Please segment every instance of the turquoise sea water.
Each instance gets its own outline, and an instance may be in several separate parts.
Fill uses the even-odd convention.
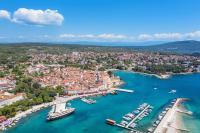
[[[23,119],[14,127],[6,131],[6,133],[59,133],[126,133],[126,130],[111,126],[105,124],[105,119],[110,118],[115,120],[119,122],[123,115],[135,109],[144,102],[146,102],[154,106],[153,112],[147,117],[140,122],[139,129],[145,132],[148,127],[150,126],[164,106],[172,99],[178,97],[186,97],[191,99],[189,102],[185,103],[185,107],[190,110],[195,114],[192,116],[183,116],[186,128],[190,129],[192,133],[199,133],[200,129],[200,74],[180,75],[176,75],[166,80],[161,80],[153,76],[145,75],[122,71],[115,71],[115,75],[118,75],[126,83],[120,87],[122,88],[135,90],[135,93],[129,93],[121,92],[116,95],[108,95],[104,97],[102,96],[96,97],[97,103],[92,105],[89,105],[79,100],[75,100],[70,102],[72,106],[76,108],[76,110],[74,114],[68,117],[58,120],[50,122],[47,122],[46,119],[47,114],[50,108],[45,109],[38,112],[34,113],[27,117]],[[176,89],[178,93],[172,94],[167,93],[172,89]],[[155,91],[154,88],[159,88]]]

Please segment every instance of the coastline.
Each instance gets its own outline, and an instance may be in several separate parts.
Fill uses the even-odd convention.
[[[200,73],[200,72],[192,72],[178,73],[172,73],[157,75],[159,74],[153,74],[141,72],[133,71],[129,70],[125,70],[113,69],[108,69],[111,71],[125,71],[139,74],[145,75],[154,76],[160,79],[168,79],[173,76],[176,75],[185,75],[192,74],[196,74]]]
[[[119,86],[120,86],[125,83],[124,82],[120,80],[117,85],[110,88],[104,91],[88,94],[79,95],[67,96],[59,97],[53,101],[48,103],[44,103],[37,105],[32,106],[31,108],[25,111],[18,113],[13,117],[8,119],[8,123],[4,124],[1,124],[0,126],[0,130],[6,130],[7,127],[9,127],[9,128],[16,125],[16,122],[17,124],[19,120],[29,115],[42,109],[46,108],[55,104],[58,102],[66,102],[66,103],[72,100],[84,97],[98,96],[100,95],[105,96],[103,95],[108,94],[116,90],[118,85]]]
[[[164,117],[160,123],[155,130],[154,133],[159,133],[163,132],[168,133],[180,133],[182,131],[188,131],[184,125],[184,122],[182,120],[181,113],[177,110],[181,110],[180,106],[183,101],[185,101],[185,99],[183,98],[178,98],[176,102],[175,103],[172,108],[169,109]]]
[[[178,116],[176,117],[176,123],[180,125],[182,124],[182,122],[185,122],[185,121],[182,121],[183,119],[181,120],[180,117],[178,117]],[[156,78],[155,79],[148,76],[147,77],[152,80],[155,80],[159,82],[159,79]],[[46,113],[45,114],[43,114],[43,121],[45,119],[45,116],[44,115],[46,115]],[[123,75],[125,77],[129,78],[129,76],[126,75],[125,76]],[[107,97],[102,97],[103,99],[106,99]],[[177,115],[180,115],[180,113],[177,113]],[[74,126],[73,128],[77,129]],[[126,84],[126,80],[122,80],[125,81]],[[186,127],[189,126],[185,124],[186,125]],[[109,96],[112,99],[112,96],[111,97]],[[191,130],[191,133],[193,130]],[[145,76],[144,78],[146,78]],[[131,80],[130,82],[132,82]],[[178,123],[178,121],[180,122]],[[22,129],[21,131],[23,131]],[[184,76],[184,77],[186,77]],[[180,83],[182,83],[180,82]],[[46,124],[48,124],[46,123]],[[188,128],[190,128],[188,127]],[[13,130],[11,129],[11,130]],[[120,73],[120,72],[119,72]],[[124,73],[124,72],[123,73]],[[128,73],[127,73],[128,74]],[[120,76],[121,77],[121,76]],[[133,77],[134,77],[134,76]],[[182,77],[182,76],[181,76]],[[123,78],[122,78],[123,79]],[[161,80],[160,80],[161,81]],[[127,81],[128,82],[128,81]],[[136,93],[137,94],[137,93]],[[186,96],[187,97],[187,96]],[[113,98],[114,98],[114,97]],[[171,100],[171,99],[170,99]],[[104,101],[104,100],[103,100]],[[71,102],[71,101],[70,102]],[[164,102],[163,102],[164,103]],[[97,105],[98,106],[98,105]],[[48,109],[49,109],[49,108]],[[48,110],[47,111],[48,111]],[[39,112],[40,113],[40,112]],[[31,116],[32,117],[32,116]],[[40,119],[41,120],[41,119]],[[20,122],[21,123],[21,122]],[[25,124],[26,125],[26,124]],[[30,124],[29,124],[30,125]],[[18,125],[17,125],[18,126]],[[21,127],[20,127],[21,128]],[[23,128],[22,128],[23,129]]]

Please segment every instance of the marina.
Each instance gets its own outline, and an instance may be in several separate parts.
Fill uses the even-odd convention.
[[[136,130],[135,127],[137,126],[137,122],[141,120],[145,117],[148,116],[151,111],[152,111],[153,107],[146,103],[144,103],[140,105],[137,109],[133,111],[128,113],[122,117],[122,119],[120,123],[115,123],[117,122],[111,119],[106,119],[106,122],[107,124],[116,126],[129,130],[133,132],[137,132],[137,133],[141,131]]]

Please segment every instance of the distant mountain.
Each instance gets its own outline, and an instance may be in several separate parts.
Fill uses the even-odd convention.
[[[137,50],[148,51],[154,51],[163,52],[182,53],[187,54],[196,53],[200,53],[200,41],[190,40],[186,40],[188,41],[178,41],[165,43],[157,45],[147,46],[138,46],[134,47],[134,45],[132,48]]]
[[[118,42],[80,42],[56,43],[53,42],[49,43],[32,42],[10,43],[0,43],[0,46],[59,46],[73,48],[79,48],[96,47],[100,47],[105,49],[112,48],[116,48],[124,50],[144,51],[163,52],[172,53],[189,54],[193,54],[195,56],[200,56],[200,41],[190,40],[186,40],[188,41],[178,41],[165,43],[161,42]]]

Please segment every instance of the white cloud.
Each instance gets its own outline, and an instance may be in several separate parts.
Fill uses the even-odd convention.
[[[109,39],[123,39],[127,38],[127,36],[118,34],[101,34],[96,36],[98,37],[96,38]]]
[[[154,41],[154,40],[156,41],[161,40],[161,41],[165,40],[163,41],[174,40],[184,40],[191,39],[195,39],[199,40],[200,38],[200,31],[194,31],[196,32],[184,33],[163,33],[147,34],[142,34],[138,35],[136,40],[142,41],[146,41],[149,40]]]
[[[63,23],[64,19],[63,15],[61,14],[56,10],[47,9],[45,10],[39,10],[23,8],[19,8],[13,13],[12,18],[9,12],[5,10],[0,10],[0,18],[6,18],[10,20],[12,22],[24,24],[35,25],[61,25]]]
[[[182,38],[182,34],[180,33],[158,33],[153,35],[155,39],[181,39]]]
[[[117,40],[126,39],[127,37],[128,36],[117,34],[96,34],[98,35],[90,34],[63,34],[59,35],[59,38],[64,39],[81,39],[85,40],[88,39],[92,40],[90,39],[95,40]]]
[[[190,39],[191,38],[200,38],[200,31],[197,31],[193,32],[187,33],[186,32],[185,37]]]
[[[75,35],[71,34],[62,34],[58,36],[61,38],[72,38],[77,37]]]
[[[18,10],[14,12],[13,17],[13,21],[15,22],[28,24],[39,25],[61,25],[64,19],[64,18],[60,13],[59,14],[57,10],[52,10],[48,9],[43,11],[44,10],[38,10],[22,8],[19,8]]]
[[[144,34],[140,34],[136,36],[129,36],[121,34],[105,34],[107,33],[101,34],[63,34],[59,35],[59,38],[64,40],[79,40],[96,41],[169,41],[182,40],[193,39],[200,40],[200,31],[194,31],[196,32],[184,33],[164,33]]]
[[[152,36],[148,34],[141,34],[138,36],[138,40],[151,40],[152,38]]]
[[[0,10],[0,18],[2,19],[6,19],[10,20],[11,16],[10,18],[10,13],[8,11],[4,10]]]

